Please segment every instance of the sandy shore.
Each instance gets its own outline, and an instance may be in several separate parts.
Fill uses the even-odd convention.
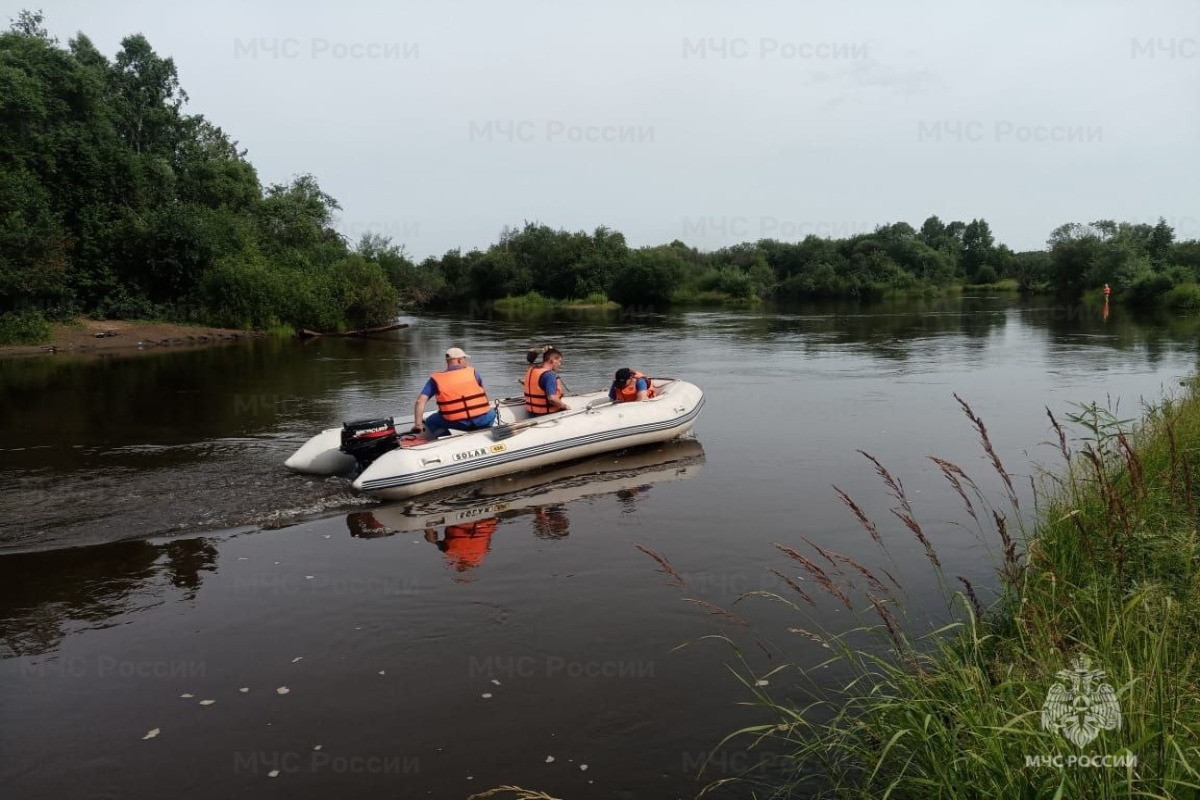
[[[197,346],[263,337],[264,333],[204,326],[193,326],[159,322],[100,320],[80,318],[69,324],[55,324],[51,342],[38,345],[12,345],[0,346],[0,357],[47,355],[66,353],[110,353],[150,351],[165,347]]]

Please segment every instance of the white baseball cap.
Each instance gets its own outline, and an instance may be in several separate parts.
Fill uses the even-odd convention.
[[[445,356],[450,359],[464,358],[464,359],[469,357],[467,353],[460,348],[456,347],[451,347],[446,351]]]

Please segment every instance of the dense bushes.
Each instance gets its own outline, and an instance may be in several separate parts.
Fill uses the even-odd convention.
[[[21,312],[0,315],[0,343],[17,345],[36,344],[43,342],[49,339],[51,332],[51,325],[41,314],[34,312]]]
[[[609,294],[614,301],[623,305],[638,305],[663,306],[670,303],[672,294],[682,279],[686,264],[673,248],[667,247],[637,250],[629,254],[626,264],[614,276]]]
[[[354,253],[332,227],[337,204],[309,175],[263,189],[245,154],[218,126],[182,111],[187,100],[172,60],[158,56],[142,35],[126,37],[112,62],[81,33],[64,48],[41,27],[41,15],[24,12],[0,40],[0,205],[0,310],[7,331],[28,330],[35,315],[43,320],[83,312],[101,316],[156,317],[240,326],[343,328],[381,323],[394,318],[402,290],[420,294],[411,263],[386,240],[373,240],[369,252]]]
[[[1175,286],[1165,293],[1164,300],[1166,306],[1174,310],[1187,311],[1193,311],[1200,310],[1200,286],[1195,283],[1186,283]]]

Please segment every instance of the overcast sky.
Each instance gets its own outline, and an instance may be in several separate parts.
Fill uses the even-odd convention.
[[[886,222],[986,218],[998,240],[1018,249],[1040,248],[1059,223],[1107,218],[1172,222],[1180,238],[1200,238],[1200,1],[1041,0],[1032,2],[849,0],[821,2],[549,2],[317,2],[29,0],[63,42],[80,30],[111,57],[124,35],[141,31],[161,55],[174,57],[189,105],[239,140],[265,184],[310,171],[342,205],[341,230],[355,239],[365,229],[389,234],[417,257],[492,243],[503,226],[532,221],[573,230],[608,225],[637,246],[680,240],[705,249],[757,238],[798,239],[809,233],[841,237]]]

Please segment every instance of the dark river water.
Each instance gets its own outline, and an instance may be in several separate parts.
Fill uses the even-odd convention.
[[[887,509],[895,505],[861,448],[899,477],[951,584],[963,575],[987,598],[994,583],[995,543],[978,535],[929,455],[961,464],[1001,506],[1000,484],[953,395],[957,392],[984,420],[1028,515],[1038,465],[1057,466],[1045,406],[1064,418],[1077,403],[1098,401],[1132,418],[1196,368],[1198,323],[1192,319],[1146,320],[994,296],[896,304],[636,317],[420,318],[389,341],[261,341],[223,347],[94,359],[51,357],[0,361],[0,780],[5,796],[26,798],[455,797],[514,783],[566,798],[684,798],[722,776],[771,774],[781,754],[735,742],[704,758],[728,732],[770,719],[732,671],[782,701],[804,699],[799,668],[820,662],[824,650],[788,628],[845,630],[862,622],[807,581],[817,603],[799,609],[746,592],[792,592],[770,569],[797,580],[806,576],[774,543],[815,555],[806,540],[892,574],[907,592],[906,624],[921,629],[946,618],[946,603],[923,547]],[[495,396],[516,395],[526,347],[545,341],[565,351],[563,379],[576,392],[600,388],[621,365],[693,381],[708,399],[691,439],[421,500],[418,513],[468,509],[482,522],[465,548],[438,525],[412,523],[403,508],[356,497],[344,479],[289,475],[281,462],[310,435],[345,419],[410,413],[413,397],[448,345],[464,346]],[[876,521],[887,552],[880,550],[837,497],[836,484]],[[670,562],[674,578],[646,550]]]

